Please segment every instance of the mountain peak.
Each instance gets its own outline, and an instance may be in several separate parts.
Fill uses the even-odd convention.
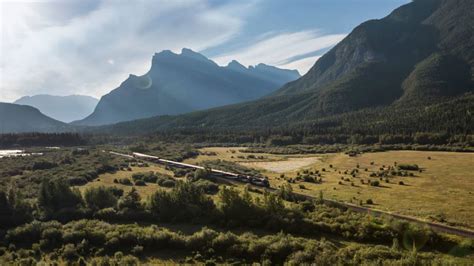
[[[231,63],[230,61],[226,67],[229,69],[238,70],[238,71],[242,71],[249,70],[246,67],[237,61],[236,60],[232,60]]]
[[[98,125],[144,118],[159,115],[172,115],[257,99],[276,90],[286,83],[300,77],[288,74],[286,70],[275,69],[275,71],[251,71],[240,63],[234,60],[225,67],[220,66],[203,55],[188,48],[182,48],[180,55],[167,50],[154,54],[151,67],[147,73],[142,76],[130,75],[118,88],[103,96],[92,114],[84,119],[73,123],[79,125]]]
[[[188,48],[182,48],[181,54],[179,55],[194,59],[204,61],[212,61],[203,55]]]
[[[27,105],[39,109],[44,114],[54,119],[64,122],[70,122],[75,120],[82,119],[94,111],[94,109],[98,102],[98,99],[89,96],[81,95],[72,95],[60,96],[44,94],[37,94],[39,95],[27,96],[22,97],[14,102],[16,104]]]
[[[170,50],[163,50],[160,52],[155,53],[153,57],[161,56],[172,55],[176,55],[175,53]]]

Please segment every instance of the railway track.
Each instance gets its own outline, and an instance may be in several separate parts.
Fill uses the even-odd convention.
[[[324,203],[348,209],[360,213],[376,216],[385,216],[418,224],[426,226],[437,232],[446,233],[474,239],[474,231],[462,228],[455,227],[439,223],[427,221],[414,217],[381,210],[338,201],[329,199],[323,199]],[[250,181],[252,177],[247,176],[243,179],[241,175],[216,169],[210,169],[212,173],[216,174],[216,178],[234,183],[249,183],[249,184],[263,189],[270,192],[275,192],[279,189],[272,188],[266,183],[254,183]],[[131,155],[127,154],[110,151],[109,153],[113,155],[120,156],[131,159],[141,159],[157,163],[174,166],[196,169],[206,169],[201,166],[183,163],[164,159],[154,156],[139,153],[135,153]],[[292,192],[295,196],[301,199],[316,200],[321,200],[318,198],[313,196]]]

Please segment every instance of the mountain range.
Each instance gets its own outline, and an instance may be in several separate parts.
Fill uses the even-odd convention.
[[[59,132],[71,130],[71,127],[67,124],[51,118],[43,114],[37,109],[31,106],[7,103],[0,103],[0,133],[12,133],[35,132]]]
[[[154,55],[150,71],[142,76],[131,76],[116,89],[101,99],[92,115],[74,124],[81,125],[100,125],[122,121],[135,120],[89,129],[94,132],[128,134],[175,130],[215,130],[228,132],[258,130],[268,131],[283,127],[288,132],[302,131],[314,134],[363,134],[368,132],[376,134],[401,134],[419,132],[431,132],[455,134],[472,134],[474,106],[474,20],[474,0],[415,0],[398,8],[384,18],[365,22],[358,26],[343,40],[319,59],[307,74],[291,82],[285,82],[297,77],[297,73],[262,65],[247,68],[235,61],[224,67],[220,67],[206,57],[185,48],[180,54],[165,51]]]
[[[25,96],[15,101],[14,104],[27,105],[37,108],[44,114],[54,119],[67,123],[84,118],[92,113],[98,102],[98,99],[88,96],[79,95],[61,96],[57,96],[42,94],[43,95]]]
[[[430,117],[419,117],[432,124],[437,124],[436,129],[444,132],[465,126],[464,130],[472,129],[472,125],[467,124],[473,111],[474,57],[474,1],[466,0],[416,0],[398,8],[384,18],[365,22],[358,26],[343,40],[318,60],[308,73],[296,80],[287,84],[267,97],[254,101],[172,117],[158,117],[114,125],[103,130],[118,132],[152,132],[158,130],[193,128],[219,128],[223,129],[236,128],[246,129],[279,127],[283,125],[305,125],[313,130],[330,127],[335,130],[344,127],[343,122],[348,123],[357,121],[366,126],[361,130],[367,130],[377,124],[385,124],[387,132],[403,132],[404,124],[423,114]],[[453,125],[454,129],[448,129],[445,125],[459,119],[462,125]],[[352,121],[341,119],[345,113]],[[377,113],[383,113],[387,115],[381,118]],[[380,119],[369,121],[370,117]],[[429,106],[434,106],[433,109],[425,109]],[[451,110],[457,110],[455,116]],[[431,128],[420,128],[427,131]],[[394,128],[395,123],[399,129]]]
[[[90,126],[108,124],[160,115],[174,115],[257,99],[274,91],[286,83],[301,77],[296,70],[285,70],[262,64],[256,66],[246,67],[235,61],[230,62],[227,66],[221,67],[211,60],[200,54],[189,49],[182,49],[181,54],[176,54],[168,50],[154,54],[150,70],[145,75],[139,76],[131,75],[120,86],[101,98],[93,113],[85,119],[72,123],[76,125],[86,125]]]

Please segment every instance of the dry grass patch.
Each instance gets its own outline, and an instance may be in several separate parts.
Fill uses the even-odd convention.
[[[169,175],[173,176],[172,172],[165,169],[161,166],[157,165],[151,165],[147,167],[132,167],[132,171],[119,171],[113,174],[108,173],[100,175],[98,178],[91,182],[90,182],[83,186],[78,186],[79,190],[83,193],[87,188],[93,187],[106,186],[106,187],[113,186],[124,190],[124,192],[127,192],[133,188],[135,188],[139,193],[143,200],[150,196],[155,192],[160,189],[165,189],[157,184],[151,183],[146,183],[146,186],[136,186],[119,184],[114,182],[115,179],[120,180],[118,179],[126,178],[130,179],[133,183],[132,175],[136,173],[147,172],[151,171]]]
[[[197,161],[211,159],[219,159],[236,162],[259,170],[264,175],[269,177],[271,186],[276,188],[305,171],[319,171],[323,180],[323,184],[317,184],[306,182],[297,182],[291,185],[295,192],[316,196],[317,198],[322,190],[325,198],[333,199],[367,206],[367,200],[371,199],[374,203],[370,207],[433,220],[444,221],[453,225],[474,228],[474,153],[414,151],[393,151],[361,154],[353,158],[343,153],[329,154],[292,156],[288,155],[253,154],[267,156],[267,160],[260,160],[238,159],[238,155],[250,155],[242,152],[243,147],[231,148],[222,147],[218,148],[207,148],[203,150],[216,152],[215,156],[202,155],[192,160]],[[383,167],[394,166],[395,163],[417,165],[421,168],[423,172],[407,171],[415,176],[390,176],[389,178],[371,177],[371,173],[375,173]],[[353,177],[351,173],[355,169],[359,170]],[[373,183],[379,182],[378,186],[369,185]]]

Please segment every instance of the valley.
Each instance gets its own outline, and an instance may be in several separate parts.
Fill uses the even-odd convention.
[[[207,147],[199,150],[200,155],[195,158],[186,159],[185,163],[196,164],[217,159],[236,163],[245,167],[252,168],[268,178],[272,188],[278,188],[289,184],[295,193],[318,198],[322,194],[325,199],[333,200],[414,217],[427,221],[441,223],[460,228],[474,229],[474,221],[471,214],[474,213],[474,193],[471,188],[474,187],[474,153],[411,151],[393,151],[368,153],[352,156],[343,153],[315,154],[277,154],[246,152],[246,147]],[[150,172],[172,176],[174,173],[161,164],[148,163],[144,166],[133,167],[128,171],[121,171],[115,174],[104,174],[84,186],[78,188],[83,192],[90,187],[107,186],[117,187],[127,192],[133,186],[114,183],[114,180],[125,178],[132,180],[133,174]],[[417,165],[420,170],[408,171],[400,175],[375,176],[375,174],[391,167],[396,170],[398,165]],[[146,186],[134,186],[144,200],[157,190],[166,189],[155,184],[146,184]],[[373,202],[368,204],[368,200]]]
[[[171,265],[474,265],[474,0],[304,1],[263,0],[259,1],[70,1],[62,3],[19,1],[0,1],[2,33],[0,80],[0,265],[69,265],[74,266]]]

